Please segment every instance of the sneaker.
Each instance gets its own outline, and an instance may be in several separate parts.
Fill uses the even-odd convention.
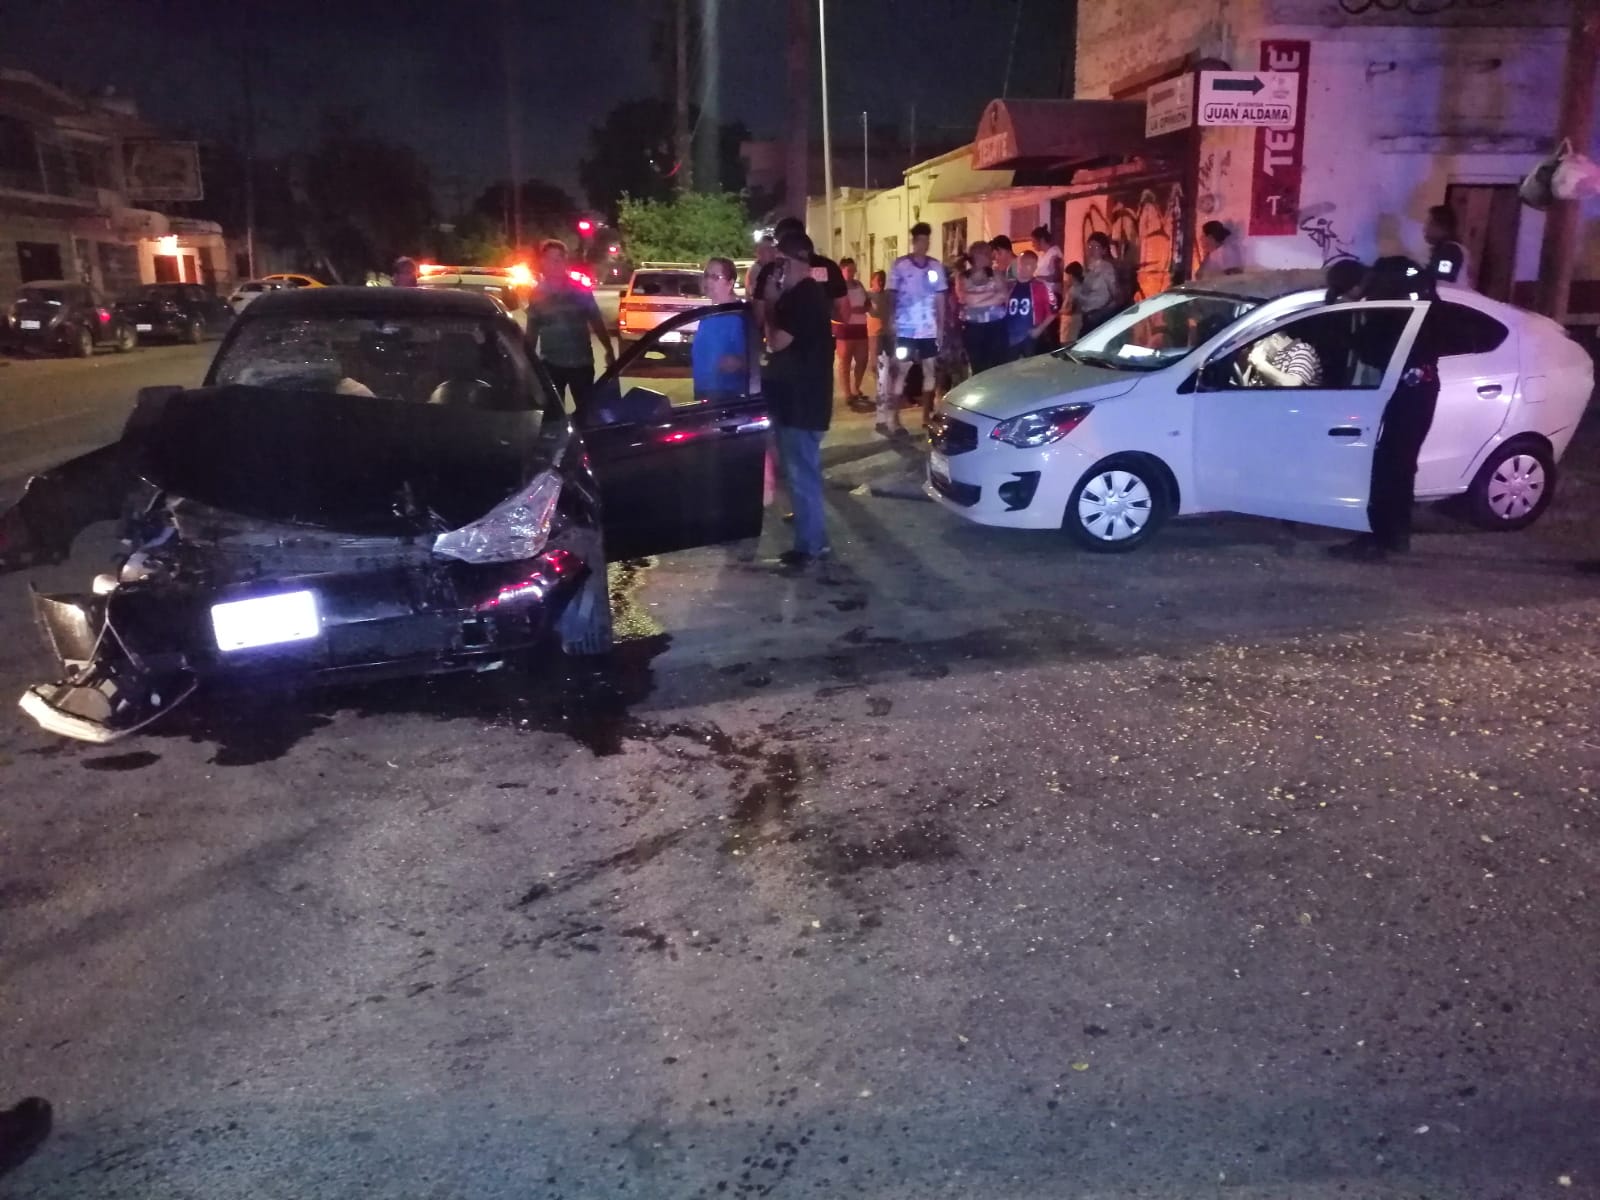
[[[1332,557],[1350,561],[1361,561],[1365,562],[1380,561],[1387,557],[1388,549],[1371,534],[1363,534],[1348,542],[1329,547],[1328,552]]]
[[[878,435],[888,440],[894,440],[906,433],[904,427],[897,424],[892,427],[883,423],[876,423],[874,429]]]
[[[802,570],[811,565],[814,560],[812,555],[796,550],[790,550],[779,555],[778,561],[781,566],[787,569],[797,571]]]

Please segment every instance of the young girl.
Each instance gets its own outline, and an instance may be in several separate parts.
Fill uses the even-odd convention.
[[[1065,265],[1062,303],[1059,318],[1059,345],[1068,347],[1081,335],[1082,315],[1077,299],[1077,288],[1083,283],[1084,269],[1081,263],[1075,261]]]

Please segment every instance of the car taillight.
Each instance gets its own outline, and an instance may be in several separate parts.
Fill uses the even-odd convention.
[[[100,308],[98,311],[98,318],[101,323],[109,322],[111,316],[110,312],[104,308]]]
[[[437,536],[432,547],[434,553],[472,564],[512,562],[535,557],[546,545],[563,484],[558,474],[548,470],[539,474],[528,488],[493,509],[479,520]]]
[[[587,289],[592,289],[594,286],[594,279],[586,273],[572,268],[569,272],[569,278],[574,282]]]

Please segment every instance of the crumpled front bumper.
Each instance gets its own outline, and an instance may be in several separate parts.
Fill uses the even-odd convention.
[[[62,681],[30,687],[18,703],[42,729],[79,740],[105,743],[130,735],[171,710],[201,686],[269,687],[441,673],[466,669],[538,645],[587,577],[588,566],[570,550],[552,549],[527,562],[492,568],[445,562],[430,570],[396,569],[367,573],[286,577],[212,590],[163,581],[122,584],[106,595],[35,594],[35,617],[62,666]],[[213,604],[304,590],[315,593],[320,630],[315,637],[227,652],[219,647],[210,616]]]

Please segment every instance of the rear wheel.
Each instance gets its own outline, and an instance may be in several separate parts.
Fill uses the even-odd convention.
[[[184,340],[190,344],[198,344],[203,340],[204,332],[204,323],[198,318],[191,318],[185,327]]]
[[[1556,479],[1555,462],[1549,448],[1540,442],[1513,441],[1497,449],[1479,471],[1467,493],[1468,513],[1472,522],[1480,528],[1491,531],[1508,532],[1523,529],[1539,518],[1552,500]]]
[[[68,343],[69,350],[74,357],[87,358],[92,357],[94,350],[94,340],[91,331],[86,328],[78,328],[70,336]]]
[[[126,324],[122,324],[117,329],[114,341],[114,347],[117,352],[124,353],[132,351],[137,346],[137,337],[132,327]]]
[[[1171,502],[1163,473],[1153,461],[1137,456],[1114,456],[1096,465],[1081,478],[1069,498],[1064,516],[1064,528],[1081,547],[1099,553],[1120,553],[1135,550],[1148,541],[1171,514]]]

